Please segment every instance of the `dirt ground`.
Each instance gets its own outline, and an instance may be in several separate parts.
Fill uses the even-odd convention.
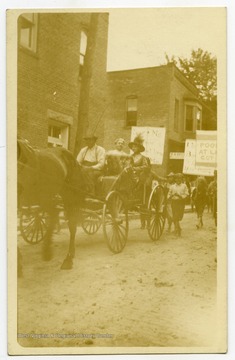
[[[32,347],[63,347],[100,346],[131,347],[136,346],[179,347],[210,346],[214,341],[216,321],[216,271],[217,267],[216,252],[216,229],[211,214],[205,214],[203,229],[196,230],[196,214],[186,213],[182,222],[183,229],[181,239],[165,230],[160,240],[155,243],[150,240],[146,230],[139,230],[139,220],[131,220],[130,225],[129,238],[126,246],[122,253],[115,255],[109,251],[103,239],[102,228],[96,235],[90,236],[83,233],[82,229],[78,229],[74,265],[72,270],[60,270],[60,266],[67,252],[68,240],[68,230],[64,229],[54,236],[54,258],[49,262],[43,262],[41,258],[41,245],[29,245],[19,238],[19,246],[23,256],[24,276],[18,280],[18,341],[23,346]]]

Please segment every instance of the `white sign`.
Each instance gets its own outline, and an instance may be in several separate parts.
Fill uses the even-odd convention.
[[[173,159],[180,160],[184,159],[184,152],[170,152],[170,159]]]
[[[216,168],[217,160],[217,132],[215,131],[197,131],[196,134],[196,165],[199,166],[213,167]]]
[[[143,152],[143,156],[144,155],[150,159],[152,165],[153,164],[162,165],[164,152],[165,136],[165,128],[149,127],[132,127],[131,136],[131,141],[133,141],[136,136],[140,134],[144,140],[143,144],[145,148],[145,152]]]
[[[200,166],[196,165],[196,140],[188,139],[185,143],[185,153],[183,171],[184,174],[194,175],[209,176],[213,176],[214,174],[214,167]]]

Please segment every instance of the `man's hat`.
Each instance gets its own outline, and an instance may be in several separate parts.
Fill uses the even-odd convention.
[[[87,131],[84,137],[85,140],[92,139],[96,140],[99,138],[93,133],[95,132]]]
[[[169,177],[174,177],[176,175],[172,172],[171,172],[166,176]]]
[[[142,134],[137,135],[133,141],[128,144],[128,146],[131,150],[133,146],[134,145],[138,146],[138,147],[140,151],[141,152],[145,151],[145,147],[143,145],[143,141],[144,141],[141,135]]]

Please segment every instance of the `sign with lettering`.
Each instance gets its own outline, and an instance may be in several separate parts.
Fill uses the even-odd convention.
[[[215,131],[197,131],[196,134],[196,165],[199,166],[213,167],[216,168],[217,162],[217,132]]]
[[[170,152],[170,154],[169,158],[172,159],[179,160],[183,160],[184,158],[184,152]]]
[[[183,172],[184,174],[193,175],[209,176],[213,176],[215,167],[202,166],[198,166],[196,163],[196,153],[197,141],[194,139],[187,139],[185,143],[185,154],[184,159]]]
[[[147,156],[150,160],[152,165],[153,164],[162,165],[163,161],[164,150],[165,138],[165,128],[149,127],[132,127],[131,136],[131,141],[133,141],[136,136],[140,134],[144,140],[143,144],[145,148],[143,155]]]

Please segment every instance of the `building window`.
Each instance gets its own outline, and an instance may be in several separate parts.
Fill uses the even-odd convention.
[[[174,116],[174,129],[177,133],[179,129],[179,100],[177,99],[175,99],[175,103]]]
[[[190,105],[186,105],[186,110],[185,127],[185,131],[193,131],[194,113],[193,115],[194,111],[193,112],[194,108],[194,107]]]
[[[201,107],[199,104],[191,102],[192,103],[185,104],[185,120],[184,131],[189,132],[195,132],[196,130],[200,130],[202,125],[202,115],[201,117],[202,111]]]
[[[136,126],[137,124],[137,97],[128,97],[126,101],[127,106],[126,121],[126,125],[129,126]]]
[[[196,128],[197,130],[201,130],[202,126],[201,110],[200,108],[199,108],[197,108],[196,118],[197,124]]]
[[[37,48],[37,41],[38,21],[38,14],[32,13],[24,13],[26,14],[22,14],[19,18],[19,43],[22,47],[34,52],[36,52]]]
[[[81,32],[80,41],[80,56],[79,76],[80,80],[82,77],[84,67],[84,63],[85,57],[87,46],[87,36],[86,32],[82,30]]]
[[[53,120],[51,122],[49,119],[48,130],[48,147],[61,147],[68,148],[69,126],[62,124],[60,124]]]

